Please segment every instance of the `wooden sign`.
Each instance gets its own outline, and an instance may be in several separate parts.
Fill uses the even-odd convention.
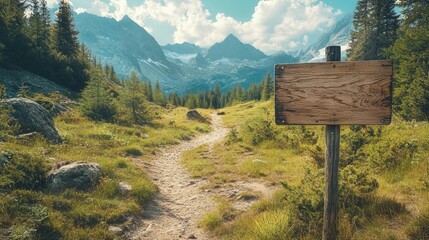
[[[392,97],[392,84],[393,70],[391,61],[364,61],[362,62],[335,62],[292,64],[275,64],[275,111],[276,123],[282,125],[348,125],[352,124],[373,125],[390,125],[392,113],[391,107]]]

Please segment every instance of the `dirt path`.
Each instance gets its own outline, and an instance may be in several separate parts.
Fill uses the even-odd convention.
[[[220,141],[227,136],[229,130],[223,126],[221,117],[214,113],[211,116],[212,132],[199,136],[192,140],[164,149],[157,159],[146,165],[147,172],[160,189],[160,192],[152,203],[144,211],[143,219],[141,221],[139,229],[132,233],[131,239],[144,239],[159,240],[186,239],[194,237],[201,240],[210,239],[197,225],[204,213],[214,208],[215,204],[211,199],[211,194],[200,190],[200,186],[206,183],[204,180],[196,179],[192,179],[189,175],[187,171],[180,163],[182,153],[206,144],[212,145]]]

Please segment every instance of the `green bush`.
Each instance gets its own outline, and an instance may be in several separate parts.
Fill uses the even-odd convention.
[[[288,126],[284,128],[283,127],[279,138],[277,139],[279,147],[285,148],[289,148],[294,149],[300,151],[302,145],[313,145],[317,143],[319,137],[316,133],[316,132],[309,130],[309,128],[304,126]]]
[[[247,124],[247,126],[245,130],[245,134],[247,135],[247,140],[253,145],[259,145],[263,142],[269,140],[274,140],[276,137],[278,133],[274,127],[273,122],[271,121],[266,120],[262,119],[253,119],[251,123]]]
[[[17,126],[13,125],[13,120],[10,116],[11,111],[13,111],[13,109],[12,108],[5,105],[0,104],[0,141],[10,135],[12,135],[17,132]]]
[[[377,171],[381,172],[394,169],[398,167],[405,162],[410,162],[414,157],[415,151],[416,153],[418,149],[417,140],[391,139],[386,139],[376,144],[372,144],[369,148],[368,153],[368,159],[372,165]]]
[[[216,209],[206,214],[200,222],[199,224],[206,229],[210,230],[211,231],[215,231],[216,229],[221,227],[224,222],[232,221],[235,217],[236,212],[230,203],[223,201],[218,204]]]
[[[123,150],[126,156],[129,156],[138,157],[143,155],[143,153],[139,147],[130,146],[125,148],[123,149],[125,150]]]
[[[27,190],[16,190],[5,196],[0,195],[0,201],[3,203],[0,207],[0,230],[5,226],[8,230],[8,238],[13,239],[58,239],[59,237],[58,233],[53,227],[50,220],[48,208],[42,204],[41,195],[37,193]]]
[[[239,136],[239,134],[236,128],[232,128],[230,132],[227,137],[227,141],[225,143],[226,145],[230,145],[234,143],[236,143],[242,141],[242,140]]]
[[[146,204],[153,196],[157,190],[157,188],[154,184],[147,180],[143,179],[138,182],[132,185],[131,195],[135,198],[138,204],[142,206]]]
[[[323,194],[324,184],[324,170],[321,168],[306,168],[304,176],[299,187],[293,187],[283,181],[282,184],[285,190],[284,195],[284,205],[287,206],[289,231],[292,235],[293,239],[297,239],[309,237],[316,239],[321,238],[320,234],[322,230],[323,220],[324,192]],[[368,172],[357,168],[352,165],[340,170],[339,187],[339,205],[340,211],[344,212],[346,222],[354,223],[363,221],[367,216],[366,209],[371,202],[371,195],[378,187],[377,181],[369,176]]]
[[[429,239],[429,211],[426,211],[415,219],[412,223],[408,226],[407,231],[408,236],[413,240],[418,240]]]
[[[253,239],[264,240],[274,240],[283,239],[281,240],[295,239],[291,235],[289,231],[290,230],[289,225],[289,221],[287,213],[282,210],[278,210],[280,211],[266,212],[263,213],[254,220],[255,224],[254,223],[254,228],[251,229],[251,234]]]
[[[46,182],[46,176],[48,169],[44,162],[40,158],[26,154],[18,153],[10,153],[4,152],[0,154],[7,160],[0,169],[0,191],[10,190],[17,189],[24,189],[35,190],[43,188]]]

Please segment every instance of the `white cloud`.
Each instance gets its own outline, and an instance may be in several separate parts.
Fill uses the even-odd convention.
[[[47,6],[50,7],[51,7],[59,1],[57,0],[47,0]]]
[[[123,16],[128,15],[139,24],[149,31],[156,33],[156,29],[151,29],[148,22],[155,21],[167,23],[174,27],[173,42],[191,42],[206,47],[223,40],[228,34],[233,33],[242,41],[249,43],[262,50],[269,53],[281,50],[295,49],[304,47],[309,42],[309,35],[324,31],[333,24],[335,16],[342,14],[320,0],[261,0],[255,8],[251,19],[246,22],[240,22],[231,17],[226,16],[222,13],[218,13],[212,21],[211,13],[204,9],[201,0],[146,0],[139,6],[133,8],[129,7],[126,0],[111,0],[107,2],[100,0],[94,0],[88,12],[103,16],[110,17],[120,20]]]
[[[308,43],[308,39],[309,41],[308,35],[304,35],[303,40],[303,45],[307,45]]]
[[[79,8],[81,7],[75,9],[76,13],[80,14],[81,13],[87,12],[88,10],[84,8]]]

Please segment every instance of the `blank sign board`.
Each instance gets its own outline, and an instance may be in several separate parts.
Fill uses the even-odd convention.
[[[391,107],[392,103],[392,84],[393,70],[391,61],[364,61],[360,62],[335,62],[292,64],[275,64],[275,107],[276,123],[280,125],[347,125],[354,124],[385,125],[390,124],[392,113]]]

